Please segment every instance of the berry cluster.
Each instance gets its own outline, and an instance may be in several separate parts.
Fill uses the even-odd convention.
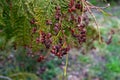
[[[40,43],[44,44],[47,49],[49,49],[52,43],[52,38],[50,37],[52,37],[51,33],[46,33],[42,31],[40,31],[40,37],[36,38],[36,43]]]
[[[82,29],[78,38],[80,44],[83,44],[81,43],[86,42],[86,29]]]
[[[80,1],[77,1],[77,4],[75,0],[70,0],[70,3],[67,5],[69,6],[68,11],[69,12],[71,13],[76,11],[76,9],[80,9],[78,10],[82,11],[82,7]]]
[[[60,57],[58,58],[62,58],[65,54],[66,55],[70,49],[69,47],[63,48],[62,45],[58,45],[60,44],[53,46],[52,47],[51,53],[54,54],[54,55]]]
[[[54,27],[54,31],[57,33],[60,31],[61,25],[60,23],[55,23]]]
[[[74,29],[71,29],[71,33],[73,37],[77,38],[78,42],[81,44],[84,42],[86,42],[86,30],[84,29],[81,30],[80,33],[76,34]],[[82,26],[81,25],[81,27],[82,27]]]
[[[55,25],[53,27],[53,29],[56,34],[60,31],[61,27],[61,21],[60,21],[62,16],[61,11],[61,10],[60,6],[56,6],[58,7],[55,7],[55,16],[54,17],[56,21],[54,24],[52,22],[51,20],[46,20],[46,25],[53,25],[51,24]]]
[[[52,43],[52,41],[51,37],[52,37],[51,33],[44,33],[42,30],[40,33],[40,37],[39,41],[43,44],[44,44],[46,48],[50,48],[50,47]]]
[[[60,6],[56,6],[58,7],[55,7],[55,11],[56,9],[55,14],[55,20],[57,20],[54,24],[54,30],[56,34],[60,31],[61,27],[61,16],[62,18],[61,10]]]
[[[40,30],[40,35],[36,40],[37,43],[41,43],[41,44],[45,45],[46,49],[47,50],[49,51],[56,56],[60,58],[61,58],[66,54],[67,54],[70,49],[70,47],[74,47],[74,40],[73,43],[68,46],[69,45],[64,43],[70,43],[69,39],[76,39],[77,43],[81,44],[80,45],[80,46],[84,43],[86,42],[87,36],[86,37],[87,33],[87,27],[89,24],[90,18],[89,20],[88,13],[89,13],[88,9],[84,3],[86,3],[86,0],[70,0],[67,7],[67,11],[61,11],[64,9],[61,9],[66,7],[60,6],[57,5],[55,8],[54,16],[50,18],[53,18],[51,19],[47,19],[46,21],[46,25],[44,26],[49,26],[49,28],[43,27],[41,25]],[[39,56],[38,61],[38,62],[41,61],[47,57],[45,56],[46,57],[42,56]],[[33,18],[30,22],[31,24],[35,24],[35,20]],[[35,27],[34,29],[33,27],[33,33],[37,32],[36,31]]]
[[[70,14],[69,20],[67,21],[73,21],[71,22],[75,23],[76,27],[72,28],[71,31],[72,36],[78,39],[78,41],[81,45],[83,42],[86,42],[86,30],[87,32],[86,27],[87,27],[89,23],[89,19],[85,11],[85,8],[83,8],[83,5],[81,5],[80,1],[77,1],[77,2],[74,0],[70,0],[70,2],[68,6],[69,6],[68,11]],[[80,14],[79,14],[75,11],[79,10],[80,12]]]
[[[56,12],[55,13],[55,18],[56,20],[60,20],[60,18],[62,14],[61,15],[61,10],[60,6],[56,6],[58,7],[55,7]]]

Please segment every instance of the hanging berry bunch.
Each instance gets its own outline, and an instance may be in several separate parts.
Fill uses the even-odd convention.
[[[36,23],[35,22],[35,20],[37,24],[35,25],[39,26],[39,35],[36,40],[37,44],[43,45],[41,46],[46,48],[45,49],[47,53],[44,57],[43,55],[45,54],[39,56],[38,61],[41,61],[48,57],[48,55],[52,54],[58,57],[59,58],[61,58],[69,52],[70,48],[76,46],[77,43],[77,46],[81,46],[87,41],[87,28],[89,24],[90,20],[90,14],[93,17],[96,24],[98,26],[96,22],[96,20],[91,10],[92,9],[97,9],[101,10],[101,8],[95,6],[89,3],[88,1],[84,0],[70,0],[67,5],[62,6],[58,4],[56,5],[55,6],[52,12],[53,14],[50,16],[46,16],[44,12],[44,18],[42,22],[40,18],[39,20],[37,16],[35,19],[37,20],[32,19],[30,22],[32,24]],[[36,29],[33,29],[33,34],[35,30],[36,32]],[[98,36],[100,36],[99,34]]]

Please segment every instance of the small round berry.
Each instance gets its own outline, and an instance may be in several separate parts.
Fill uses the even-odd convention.
[[[37,58],[37,62],[40,62],[45,59],[45,57],[41,55],[40,55],[38,59]]]
[[[32,29],[32,34],[36,33],[37,29],[38,28],[34,27]]]
[[[78,9],[81,9],[82,8],[79,1],[78,1],[76,5],[74,6]]]
[[[62,8],[60,6],[56,6],[55,8],[56,10],[60,10]]]
[[[71,9],[72,12],[76,11],[76,9],[74,5]]]
[[[70,9],[69,7],[68,12],[71,13],[72,11],[71,7]]]
[[[35,24],[35,19],[34,18],[30,20],[31,25],[32,24]]]

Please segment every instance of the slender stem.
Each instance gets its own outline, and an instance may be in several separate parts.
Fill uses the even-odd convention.
[[[64,70],[64,74],[65,80],[67,80],[67,73],[68,61],[68,53],[66,56],[66,62]]]

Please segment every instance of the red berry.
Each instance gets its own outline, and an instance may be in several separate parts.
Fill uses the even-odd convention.
[[[32,29],[32,34],[34,34],[37,30],[36,26],[35,28],[34,26]]]
[[[68,6],[71,8],[75,3],[75,1],[74,0],[70,0],[70,2]]]
[[[55,54],[55,50],[52,49],[51,52],[53,54]]]
[[[58,6],[54,8],[57,10],[60,10],[61,8],[62,7]]]
[[[31,25],[32,24],[35,24],[35,19],[34,18],[30,20]]]
[[[81,6],[79,1],[75,6],[77,9],[81,9]]]
[[[40,41],[40,39],[38,38],[36,38],[36,43],[39,43]]]
[[[60,52],[59,51],[56,55],[60,58],[62,58],[62,56]]]
[[[75,20],[75,17],[72,13],[71,16],[71,20]]]
[[[71,13],[72,11],[71,7],[70,9],[69,7],[68,12]]]
[[[55,19],[58,20],[60,19],[60,16],[59,15],[55,15]]]
[[[54,27],[54,31],[57,32],[59,31],[58,27]]]
[[[37,62],[40,62],[45,59],[45,57],[41,55],[40,57],[39,55],[39,59],[38,57]]]
[[[76,9],[74,5],[71,9],[72,12],[76,11]]]
[[[47,36],[49,38],[52,36],[51,33],[48,33]]]
[[[81,16],[78,16],[78,23],[81,23]]]

